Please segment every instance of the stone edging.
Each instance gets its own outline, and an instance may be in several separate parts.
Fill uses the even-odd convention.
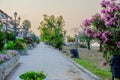
[[[20,56],[18,55],[17,55],[13,57],[9,60],[1,64],[0,65],[0,80],[4,80],[13,69],[19,64],[19,60]]]
[[[17,50],[18,52],[18,54],[23,55],[27,55],[27,50]]]

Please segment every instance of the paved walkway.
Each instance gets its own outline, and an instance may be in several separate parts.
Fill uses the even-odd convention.
[[[70,61],[63,57],[59,51],[49,47],[43,43],[40,43],[37,47],[32,50],[28,50],[28,54],[30,55],[22,56],[20,58],[20,63],[18,67],[10,74],[6,80],[20,80],[19,77],[19,75],[27,71],[39,71],[43,70],[47,75],[47,80],[91,80],[88,75],[85,74],[74,66]]]

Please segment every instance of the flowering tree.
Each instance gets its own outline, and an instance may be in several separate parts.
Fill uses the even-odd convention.
[[[93,15],[91,19],[87,19],[84,21],[84,25],[86,29],[85,32],[85,34],[89,37],[93,36],[95,38],[101,41],[102,43],[103,41],[104,52],[104,56],[106,59],[108,61],[111,55],[116,55],[120,54],[120,3],[117,3],[116,0],[103,0],[101,3],[102,11],[101,9],[101,14],[95,14],[94,17]]]
[[[79,38],[81,42],[83,42],[87,43],[87,46],[88,50],[91,50],[91,46],[90,45],[93,38],[92,36],[90,37],[86,36],[84,32],[83,32],[79,34]]]

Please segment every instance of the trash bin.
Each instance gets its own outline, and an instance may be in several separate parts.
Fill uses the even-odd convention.
[[[70,57],[75,58],[79,58],[79,54],[78,49],[70,49],[70,52],[72,56]]]
[[[111,58],[111,62],[112,74],[113,79],[111,80],[114,80],[114,78],[118,78],[120,80],[120,55],[113,55],[112,60]]]

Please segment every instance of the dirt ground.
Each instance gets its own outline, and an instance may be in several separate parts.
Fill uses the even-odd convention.
[[[94,63],[98,65],[100,65],[101,61],[104,60],[103,55],[102,57],[102,52],[97,51],[99,50],[99,47],[95,46],[93,46],[92,45],[91,50],[89,50],[86,48],[78,48],[79,52],[79,57],[82,58],[86,58],[90,60]],[[64,53],[65,51],[66,55],[70,56],[70,49],[75,48],[74,46],[64,46],[63,51]]]

